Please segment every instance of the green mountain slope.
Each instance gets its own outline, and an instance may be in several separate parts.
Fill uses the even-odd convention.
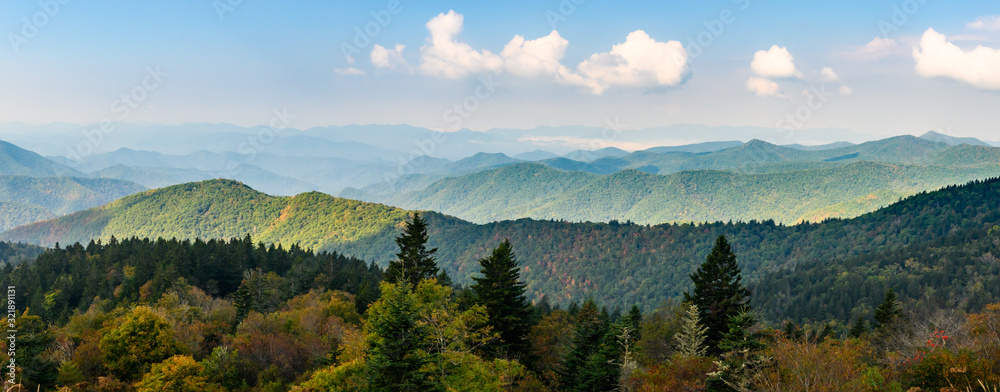
[[[56,217],[53,213],[42,207],[25,203],[13,202],[0,202],[0,231],[8,230],[14,227],[34,222],[50,219]]]
[[[755,287],[754,303],[772,319],[791,314],[800,319],[846,318],[859,306],[878,302],[882,289],[894,287],[909,301],[972,310],[981,304],[966,294],[978,290],[977,298],[1000,298],[1000,266],[991,255],[1000,254],[1000,233],[1000,179],[910,197],[886,208],[853,219],[787,226],[770,222],[646,225],[611,223],[572,223],[561,221],[524,219],[477,225],[436,213],[426,213],[430,226],[430,245],[440,248],[438,260],[457,282],[468,283],[478,270],[477,261],[505,238],[510,238],[524,267],[523,274],[532,298],[544,297],[561,304],[591,296],[610,306],[630,306],[636,302],[651,308],[666,299],[679,297],[690,285],[689,275],[702,262],[719,234],[729,236],[749,282],[785,282],[776,286],[761,283]],[[97,208],[4,232],[0,239],[47,244],[131,236],[194,238],[207,237],[239,238],[250,232],[256,241],[296,244],[320,250],[334,250],[384,264],[394,256],[394,238],[408,211],[311,193],[282,198],[267,196],[234,181],[218,180],[176,186],[137,194]],[[848,269],[868,287],[853,294],[853,302],[837,301],[824,308],[802,308],[790,313],[788,304],[807,304],[832,290],[859,287],[840,283],[829,275],[795,275],[803,268]],[[901,255],[913,255],[922,265],[938,267],[910,271],[921,276],[922,286],[904,287],[906,280],[897,279],[907,261]],[[959,248],[944,260],[934,253],[919,254],[937,243]],[[977,241],[972,249],[963,247],[964,240]],[[875,278],[864,277],[868,267]],[[897,277],[882,280],[881,275]]]
[[[61,215],[104,204],[130,194],[142,191],[147,189],[132,182],[114,179],[63,177],[0,176],[0,201],[21,203],[41,207],[57,215]]]
[[[1000,175],[1000,161],[974,166],[930,166],[896,165],[862,162],[799,171],[753,174],[701,170],[682,172],[665,176],[648,174],[637,170],[624,170],[605,176],[551,169],[535,163],[511,165],[494,170],[440,180],[422,191],[370,198],[375,201],[410,209],[422,209],[438,211],[477,223],[526,217],[540,219],[564,219],[574,221],[590,221],[629,220],[643,224],[670,222],[697,222],[727,220],[772,220],[785,223],[820,220],[833,217],[851,217],[875,210],[908,195],[957,183]]]

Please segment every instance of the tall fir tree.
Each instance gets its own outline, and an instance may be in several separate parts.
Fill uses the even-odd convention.
[[[527,339],[531,326],[531,308],[525,296],[526,284],[520,281],[519,266],[509,241],[505,240],[495,249],[489,257],[480,260],[482,277],[473,278],[475,282],[471,287],[475,294],[476,303],[485,306],[489,317],[488,323],[500,338],[499,342],[492,344],[487,350],[494,356],[526,361],[531,347]]]
[[[749,308],[750,291],[742,283],[741,270],[736,261],[736,256],[732,251],[730,245],[724,236],[720,236],[706,260],[691,277],[694,284],[693,291],[684,293],[684,301],[696,305],[700,312],[700,320],[707,329],[705,343],[709,353],[716,355],[722,353],[718,345],[724,334],[728,332],[730,318]]]
[[[756,317],[748,311],[740,311],[729,319],[727,332],[723,334],[719,347],[722,353],[720,360],[716,361],[717,370],[708,376],[707,385],[709,391],[718,392],[734,392],[756,390],[754,387],[755,377],[760,368],[765,364],[766,358],[760,352],[767,347],[760,339],[757,333],[750,331],[757,322]]]
[[[366,327],[369,342],[366,354],[366,374],[370,392],[393,392],[400,391],[413,392],[437,390],[437,386],[431,380],[428,373],[424,368],[430,361],[428,354],[422,348],[429,332],[419,322],[420,316],[415,297],[406,281],[399,284],[382,284],[382,298],[369,309]]]
[[[428,238],[426,221],[420,217],[419,213],[415,212],[411,221],[407,223],[402,234],[395,239],[400,251],[396,255],[397,259],[389,263],[384,274],[386,281],[390,283],[408,282],[414,288],[422,279],[438,278],[439,272],[434,255],[438,248],[427,249],[426,245]]]
[[[614,364],[606,361],[607,352],[606,341],[611,330],[609,320],[606,312],[600,312],[593,300],[588,299],[579,310],[576,319],[572,348],[563,363],[559,372],[561,389],[568,391],[598,391],[611,390],[616,386],[617,380],[609,377],[608,367],[618,367]]]

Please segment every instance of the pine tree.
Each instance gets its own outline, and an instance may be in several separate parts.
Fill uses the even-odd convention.
[[[369,345],[367,350],[366,371],[369,386],[369,390],[379,392],[409,391],[413,392],[435,390],[435,385],[430,381],[429,376],[422,368],[429,362],[428,355],[421,347],[429,332],[418,322],[420,317],[415,298],[407,282],[398,285],[384,284],[381,288],[383,294],[381,299],[369,308],[369,319],[366,325],[366,331],[369,335]]]
[[[434,255],[437,251],[437,248],[427,250],[426,245],[428,238],[426,221],[420,217],[419,213],[414,213],[413,218],[406,226],[402,234],[395,239],[400,251],[396,254],[397,259],[389,263],[385,272],[385,280],[390,283],[408,282],[414,288],[422,279],[437,278],[439,272]]]
[[[699,316],[700,314],[697,305],[691,304],[682,322],[681,331],[676,335],[677,347],[677,353],[683,357],[701,357],[706,355],[706,348],[704,344],[706,337],[705,335],[707,328],[701,325]]]
[[[488,324],[499,334],[500,341],[490,346],[489,350],[493,356],[525,360],[530,348],[526,335],[530,332],[531,308],[525,296],[526,284],[520,281],[519,267],[509,241],[505,240],[495,249],[489,257],[480,260],[482,277],[473,278],[475,282],[471,287],[476,296],[476,303],[486,307],[489,318]]]
[[[684,301],[698,306],[701,322],[707,328],[705,343],[710,354],[721,354],[719,344],[724,334],[729,331],[729,322],[730,318],[739,314],[744,310],[749,308],[750,291],[743,286],[740,268],[736,262],[736,256],[732,251],[730,245],[724,236],[720,236],[706,260],[691,277],[694,284],[693,292],[685,292]]]

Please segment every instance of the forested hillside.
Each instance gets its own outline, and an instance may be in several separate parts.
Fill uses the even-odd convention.
[[[504,239],[509,239],[521,256],[529,296],[563,304],[591,296],[613,307],[639,303],[651,310],[664,300],[677,297],[690,286],[687,278],[721,234],[729,237],[749,281],[794,279],[794,271],[811,268],[876,268],[863,262],[876,255],[887,271],[907,261],[898,257],[919,247],[985,237],[1000,220],[1000,181],[992,180],[911,197],[882,210],[853,219],[787,226],[770,222],[646,225],[627,223],[577,223],[523,219],[477,225],[436,213],[428,213],[430,244],[439,247],[438,263],[459,283],[468,283],[475,272],[474,262]],[[399,209],[309,193],[290,198],[269,197],[232,181],[218,180],[176,186],[134,195],[102,207],[4,232],[3,239],[51,245],[115,237],[241,238],[248,233],[257,241],[336,251],[385,265],[394,255],[393,238],[409,212]],[[1000,298],[999,286],[982,280],[991,277],[990,241],[984,241],[949,258],[948,285],[941,285],[935,295],[925,296],[903,287],[896,288],[911,300],[973,310],[983,301],[969,301],[963,293],[973,289]],[[780,317],[791,302],[812,300],[812,286],[798,281],[788,285],[761,287],[755,300],[766,314]],[[800,307],[789,313],[799,319],[848,316],[859,306],[877,301],[876,284],[869,291],[857,290],[853,302],[836,302],[817,308]],[[943,263],[932,255],[924,255],[919,263],[928,266]],[[940,279],[929,270],[917,270],[926,279]],[[782,296],[771,296],[774,287],[787,287]],[[898,281],[886,279],[884,287]],[[854,290],[854,285],[837,286]]]
[[[1000,159],[977,166],[933,166],[899,165],[865,162],[793,171],[756,174],[715,171],[689,171],[664,176],[629,170],[603,175],[552,169],[537,163],[524,163],[464,176],[443,179],[423,190],[396,195],[372,196],[356,193],[343,194],[409,209],[434,210],[478,223],[527,217],[537,219],[563,219],[573,221],[593,221],[628,220],[643,224],[729,220],[772,220],[787,224],[837,217],[849,218],[870,212],[921,191],[1000,175]],[[988,162],[969,158],[969,161]]]

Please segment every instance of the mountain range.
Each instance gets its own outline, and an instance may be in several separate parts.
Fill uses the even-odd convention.
[[[771,314],[786,314],[789,304],[808,304],[814,291],[843,289],[839,280],[797,284],[777,293],[801,268],[844,268],[850,275],[887,276],[905,298],[928,305],[968,308],[978,306],[962,293],[978,289],[977,299],[1000,298],[999,262],[987,255],[999,253],[1000,180],[990,180],[916,195],[859,218],[787,226],[768,221],[733,223],[640,225],[629,223],[571,223],[566,221],[521,219],[479,225],[434,212],[425,212],[430,224],[430,245],[440,248],[437,261],[460,283],[468,283],[478,269],[476,261],[507,237],[516,248],[531,297],[562,304],[592,296],[608,305],[655,304],[680,295],[690,284],[688,276],[702,261],[719,234],[729,236],[749,282],[785,282],[778,286],[754,288],[770,295],[754,297],[760,309]],[[411,211],[311,192],[292,197],[272,197],[231,180],[214,180],[145,191],[99,207],[24,226],[0,234],[2,240],[50,246],[94,239],[109,241],[112,237],[241,238],[248,233],[257,241],[337,251],[386,264],[396,251],[393,239]],[[880,298],[881,283],[873,282],[863,291],[848,293],[850,300],[835,301],[826,308],[798,312],[800,318],[821,317],[847,319],[857,304],[876,303]],[[919,284],[924,279],[947,279],[928,297]],[[938,258],[947,249],[964,252],[964,257]],[[905,263],[919,267],[898,269]],[[975,242],[976,248],[962,248]]]
[[[290,196],[313,191],[412,209],[435,210],[477,223],[525,217],[579,221],[629,221],[646,224],[699,221],[768,219],[786,223],[858,216],[914,193],[1000,174],[1000,150],[973,138],[959,138],[932,132],[919,137],[903,136],[856,144],[844,141],[815,145],[789,144],[782,146],[756,139],[745,142],[736,140],[656,147],[631,152],[613,147],[574,149],[564,141],[585,136],[619,137],[629,141],[655,141],[657,137],[679,137],[684,130],[725,138],[737,134],[775,136],[772,130],[735,127],[676,126],[611,132],[602,128],[572,127],[543,127],[530,130],[497,129],[486,132],[461,131],[445,134],[408,126],[351,126],[316,128],[303,131],[292,129],[246,128],[225,124],[191,124],[184,126],[125,126],[94,145],[94,153],[43,156],[6,142],[0,144],[0,173],[6,182],[25,189],[22,195],[8,190],[0,199],[7,214],[0,225],[4,229],[93,207],[145,189],[221,178],[232,179],[270,195]],[[30,126],[6,122],[0,125],[0,135],[13,135],[36,147],[52,140],[44,135],[61,135],[71,141],[83,137],[71,125]],[[448,160],[441,156],[455,156],[452,148],[462,148],[466,155]],[[857,135],[843,131],[837,136],[857,140]],[[51,189],[44,196],[31,189]]]

